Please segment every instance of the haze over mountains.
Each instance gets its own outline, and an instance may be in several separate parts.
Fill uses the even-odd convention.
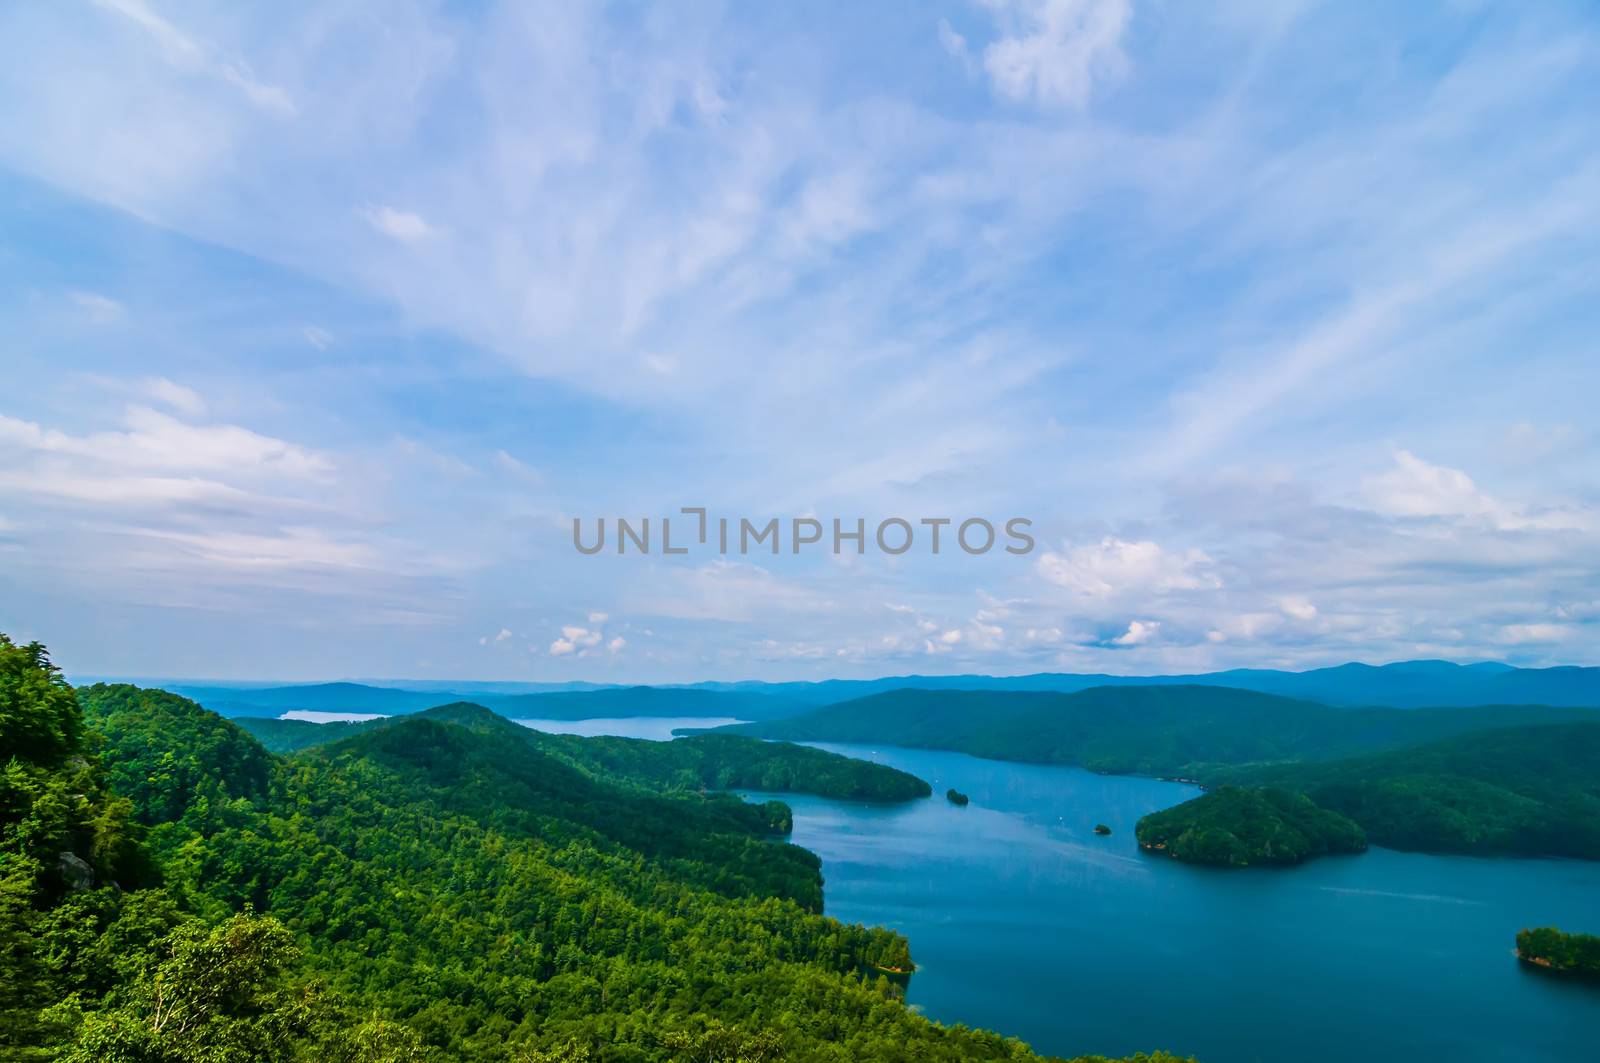
[[[291,711],[404,714],[467,699],[513,717],[555,719],[638,716],[699,716],[765,720],[797,715],[811,709],[897,689],[1054,692],[1070,693],[1095,687],[1177,685],[1226,687],[1345,706],[1386,706],[1403,708],[1527,704],[1573,707],[1600,706],[1600,667],[1517,668],[1493,662],[1463,665],[1442,661],[1408,661],[1379,666],[1354,663],[1303,672],[1244,669],[1189,675],[1143,676],[1055,673],[1014,676],[909,676],[814,682],[712,682],[666,686],[611,686],[589,683],[547,684],[465,681],[457,683],[386,681],[288,685],[175,681],[158,684],[227,716],[278,716]]]

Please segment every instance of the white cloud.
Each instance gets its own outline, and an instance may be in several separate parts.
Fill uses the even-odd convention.
[[[944,632],[940,637],[940,641],[944,644],[949,646],[953,646],[960,643],[963,637],[961,629],[951,629]]]
[[[1006,34],[986,47],[983,61],[997,95],[1016,101],[1031,101],[1046,107],[1085,109],[1099,81],[1117,77],[1128,65],[1120,44],[1131,13],[1131,0],[987,0]]]
[[[969,74],[974,71],[975,65],[964,36],[956,32],[946,19],[941,18],[937,25],[938,35],[941,46],[951,57],[957,59]]]
[[[307,325],[302,328],[301,333],[306,342],[317,350],[326,350],[332,344],[333,340],[331,333],[319,326],[313,325]]]
[[[1408,517],[1445,516],[1491,516],[1501,512],[1504,507],[1478,489],[1470,477],[1461,471],[1429,463],[1402,449],[1394,454],[1396,467],[1388,472],[1371,478],[1364,484],[1369,501],[1381,512]]]
[[[570,655],[585,656],[603,640],[603,633],[600,629],[568,624],[561,627],[561,635],[550,643],[549,652],[550,656],[563,656]],[[604,620],[604,614],[590,614],[591,618],[598,615]],[[599,623],[591,619],[590,623]]]
[[[120,319],[124,314],[124,305],[116,300],[98,293],[78,290],[70,292],[69,297],[80,309],[89,320],[97,324],[107,324]]]
[[[1309,621],[1315,619],[1318,613],[1317,607],[1304,596],[1290,595],[1278,598],[1278,607],[1288,616],[1299,621]]]
[[[1110,640],[1115,645],[1129,647],[1143,645],[1148,643],[1155,638],[1161,627],[1160,621],[1149,621],[1133,620],[1129,624],[1125,633]]]
[[[1213,572],[1211,558],[1196,549],[1179,554],[1168,552],[1152,541],[1129,541],[1107,536],[1098,543],[1075,547],[1067,546],[1062,553],[1045,552],[1036,563],[1036,572],[1046,580],[1087,598],[1107,598],[1119,595],[1214,589],[1221,587],[1221,579]]]
[[[647,614],[686,620],[748,621],[761,618],[827,615],[836,611],[837,601],[813,582],[781,578],[759,566],[747,562],[716,560],[692,569],[677,567],[650,570],[629,589],[633,596],[623,611],[626,615]]]
[[[188,423],[148,407],[132,406],[124,412],[125,431],[99,432],[77,436],[0,414],[0,443],[24,452],[83,460],[86,465],[106,470],[157,470],[167,473],[221,472],[229,471],[299,479],[322,479],[332,472],[332,464],[325,456],[300,446],[232,424],[199,425]]]
[[[492,457],[495,465],[508,474],[531,485],[539,485],[544,483],[544,477],[538,469],[522,461],[503,449],[497,449]]]
[[[196,533],[150,528],[132,529],[133,534],[175,545],[190,559],[209,565],[233,569],[265,569],[372,568],[378,563],[376,551],[366,543],[336,541],[321,529],[305,527],[280,528],[274,535],[216,531]]]
[[[1571,634],[1571,628],[1565,625],[1548,623],[1524,623],[1503,626],[1499,632],[1500,639],[1508,643],[1518,645],[1532,643],[1553,643],[1563,641]]]
[[[214,48],[188,35],[171,22],[158,15],[141,0],[92,0],[97,6],[125,17],[145,31],[158,45],[166,61],[180,70],[207,74],[237,88],[251,104],[264,111],[280,117],[293,117],[296,113],[294,102],[284,89],[257,80],[244,62],[222,57]]]
[[[408,244],[418,244],[439,236],[442,232],[419,214],[383,205],[365,207],[360,213],[374,230],[397,241]]]
[[[1501,502],[1480,489],[1467,474],[1459,470],[1430,463],[1405,450],[1395,452],[1395,467],[1387,472],[1367,479],[1363,486],[1370,503],[1380,512],[1394,516],[1415,518],[1446,517],[1481,519],[1500,529],[1591,529],[1597,526],[1596,514],[1573,507],[1527,510]]]
[[[146,398],[165,405],[190,417],[202,416],[207,408],[203,398],[194,390],[163,377],[146,377],[136,383],[136,390]]]
[[[512,638],[513,634],[508,628],[501,628],[498,633],[493,636],[484,636],[479,638],[479,645],[485,645],[496,644],[504,642]]]
[[[624,649],[627,645],[626,639],[621,636],[615,636],[607,645],[608,651],[614,654],[619,652]]]
[[[602,634],[597,630],[591,630],[577,625],[564,625],[561,630],[563,638],[580,647],[589,647],[599,643]]]
[[[587,615],[587,619],[590,624],[603,624],[608,618],[608,614],[600,611],[590,611]]]

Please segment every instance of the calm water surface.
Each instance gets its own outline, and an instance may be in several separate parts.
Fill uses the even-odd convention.
[[[1472,859],[1373,850],[1355,857],[1324,858],[1290,870],[1217,871],[1139,853],[1131,831],[1140,815],[1188,799],[1194,787],[1064,768],[1011,764],[942,752],[820,744],[824,748],[893,765],[971,796],[972,805],[958,809],[939,797],[897,806],[875,806],[780,794],[795,809],[794,841],[822,857],[828,913],[843,920],[889,926],[907,934],[918,966],[907,999],[935,1019],[991,1028],[1024,1038],[1044,1052],[1121,1054],[1161,1047],[1216,1063],[1379,1060],[1600,1060],[1600,991],[1525,972],[1513,957],[1513,934],[1530,923],[1600,930],[1600,865],[1585,862]],[[1110,838],[1090,833],[1097,821],[1114,828]]]

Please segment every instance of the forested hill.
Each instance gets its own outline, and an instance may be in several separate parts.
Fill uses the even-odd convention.
[[[1472,733],[1400,750],[1328,762],[1258,767],[1219,772],[1215,778],[1249,784],[1290,788],[1309,795],[1317,804],[1359,822],[1373,843],[1394,848],[1448,852],[1563,856],[1600,860],[1600,722],[1546,726],[1529,726]]]
[[[1401,747],[1514,724],[1600,721],[1600,710],[1541,706],[1492,706],[1438,710],[1346,709],[1249,691],[1203,686],[1099,687],[1075,693],[898,690],[826,707],[793,718],[720,728],[718,732],[792,740],[883,744],[956,750],[995,759],[1071,764],[1105,772],[1196,777],[1219,766],[1332,758]]]
[[[1225,785],[1182,804],[1146,815],[1136,824],[1136,837],[1142,849],[1160,852],[1185,862],[1231,867],[1294,864],[1324,853],[1352,853],[1364,850],[1368,843],[1360,827],[1340,814],[1319,807],[1305,795],[1277,789]]]
[[[630,686],[514,693],[486,691],[472,693],[469,699],[510,717],[542,719],[577,719],[645,716],[656,717],[717,717],[731,719],[760,720],[798,713],[823,702],[785,691],[765,693],[761,689],[728,691],[689,687]],[[269,687],[212,686],[196,684],[168,684],[165,688],[230,718],[275,718],[292,711],[403,715],[462,700],[464,696],[448,691],[410,689],[345,682]]]
[[[898,801],[928,796],[932,790],[926,782],[898,769],[805,747],[731,735],[703,735],[667,743],[615,737],[586,738],[533,731],[470,702],[432,708],[414,716],[362,722],[318,724],[294,720],[242,719],[235,721],[273,751],[286,753],[334,742],[348,737],[393,727],[408,719],[427,719],[451,723],[498,736],[504,741],[526,745],[575,766],[592,776],[655,789],[745,789],[775,792],[802,792],[840,799]]]
[[[272,756],[228,722],[177,696],[119,685],[71,691],[40,648],[0,640],[0,916],[0,1059],[185,1063],[402,1063],[466,1061],[666,1063],[691,1060],[928,1061],[1035,1060],[1023,1044],[990,1033],[937,1025],[913,1013],[881,970],[910,966],[906,940],[888,931],[847,926],[818,914],[818,861],[808,852],[770,839],[770,814],[724,795],[620,785],[504,735],[443,719],[410,719],[287,759]]]

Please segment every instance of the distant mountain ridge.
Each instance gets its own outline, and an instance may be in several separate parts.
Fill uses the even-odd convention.
[[[1308,700],[1225,687],[1156,684],[1140,686],[1102,686],[1072,693],[898,689],[820,708],[798,716],[717,728],[722,732],[789,741],[887,745],[954,750],[992,759],[1075,765],[1110,773],[1194,777],[1223,766],[1326,760],[1405,747],[1497,728],[1575,723],[1600,726],[1600,710],[1578,707],[1507,705],[1405,710],[1386,707],[1344,708]]]
[[[898,689],[1072,693],[1097,687],[1184,685],[1233,688],[1340,706],[1379,706],[1407,708],[1532,704],[1566,707],[1600,707],[1600,667],[1567,666],[1531,669],[1490,662],[1465,665],[1421,659],[1376,666],[1352,663],[1302,672],[1262,669],[1238,669],[1190,675],[1124,676],[1101,674],[1044,673],[1016,676],[899,676],[865,680],[827,680],[812,682],[710,681],[692,684],[610,685],[577,682],[556,684],[498,682],[398,681],[276,685],[170,682],[161,686],[227,716],[278,716],[291,710],[401,715],[460,700],[472,700],[507,715],[551,719],[639,716],[720,716],[759,721],[794,716],[819,707]]]

